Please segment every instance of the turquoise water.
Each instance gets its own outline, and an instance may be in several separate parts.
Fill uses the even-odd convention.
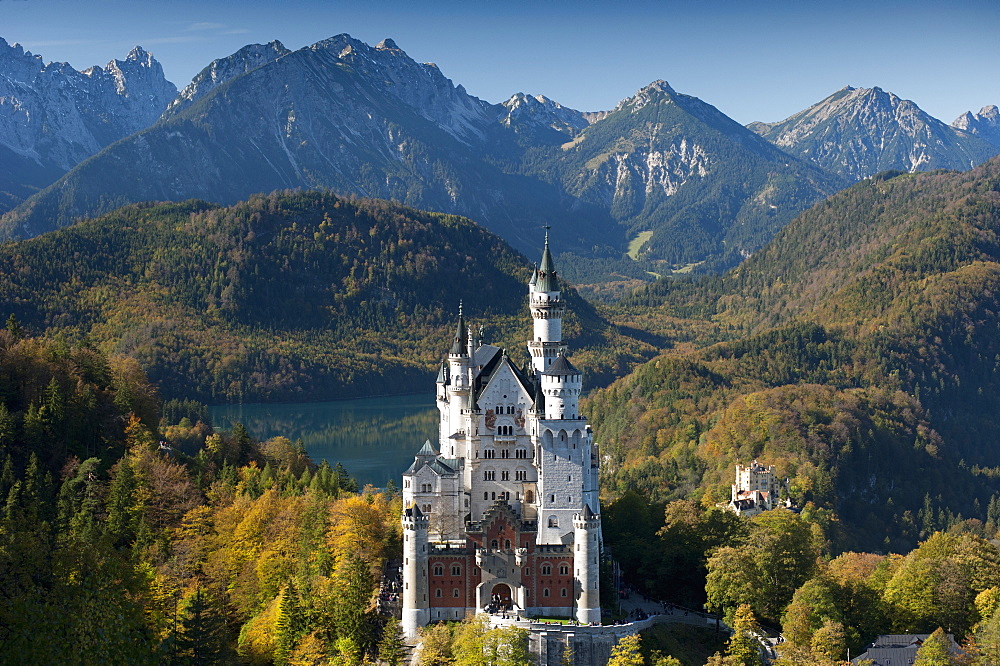
[[[399,487],[402,473],[412,462],[415,454],[427,438],[436,443],[438,415],[433,394],[424,394],[315,403],[221,405],[209,408],[214,427],[226,430],[241,421],[253,437],[262,440],[281,435],[294,441],[300,437],[314,461],[326,460],[332,465],[340,462],[359,483],[383,487],[390,478]]]

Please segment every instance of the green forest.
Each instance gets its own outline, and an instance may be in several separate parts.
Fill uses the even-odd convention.
[[[26,241],[0,244],[0,312],[12,313],[27,330],[73,341],[89,341],[103,351],[136,358],[165,396],[210,402],[301,401],[412,392],[429,387],[454,327],[460,302],[472,323],[489,322],[485,340],[520,349],[531,327],[526,308],[526,286],[532,264],[498,238],[464,218],[423,212],[377,200],[347,200],[322,192],[278,192],[226,208],[192,200],[178,204],[139,204]],[[566,328],[578,344],[576,357],[594,384],[605,384],[656,351],[651,344],[621,333],[572,290],[566,290],[570,313]]]

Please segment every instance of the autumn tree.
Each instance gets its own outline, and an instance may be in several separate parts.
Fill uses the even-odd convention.
[[[938,627],[923,643],[917,651],[914,666],[952,666],[955,662],[951,650],[950,640],[942,628]]]
[[[621,638],[618,642],[612,649],[610,658],[608,662],[608,666],[644,666],[644,662],[641,650],[641,637],[637,634],[631,634]]]

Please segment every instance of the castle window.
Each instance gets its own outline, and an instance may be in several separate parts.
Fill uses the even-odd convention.
[[[547,588],[543,588],[543,597],[549,597],[549,589]]]
[[[563,597],[567,597],[567,588],[561,588],[561,596]]]
[[[458,588],[454,588],[453,591],[453,597],[455,598],[459,598],[460,596],[460,589]]]
[[[527,453],[526,449],[520,448],[515,450],[515,458],[522,459],[526,459],[527,457]]]
[[[489,497],[489,493],[488,492],[484,492],[484,501],[488,501]]]
[[[442,576],[444,573],[444,569],[443,565],[439,564],[435,564],[434,567],[434,575],[437,576]]]
[[[422,510],[426,513],[431,513],[432,511],[432,505],[430,504],[425,504]]]
[[[461,575],[461,566],[457,564],[453,564],[451,568],[451,573],[453,576],[457,576]]]
[[[530,568],[524,568],[522,571],[523,576],[528,577],[530,577]]]
[[[550,496],[550,503],[555,503],[555,495],[553,494],[551,495]]]
[[[491,500],[495,500],[496,498],[496,494],[495,492],[491,492]]]
[[[435,596],[436,598],[440,598],[442,597],[442,593],[441,589],[436,589],[435,592]]]
[[[501,457],[505,459],[509,458],[510,457],[508,448],[501,451]]]
[[[526,470],[520,469],[515,471],[515,480],[522,481],[526,480]]]
[[[404,479],[404,488],[409,488],[410,486],[410,482],[408,479]]]
[[[529,490],[527,490],[525,496],[525,502],[529,504],[535,503],[534,502],[534,498],[533,491]]]
[[[560,575],[568,575],[569,573],[569,568],[568,564],[564,563],[560,563],[559,567],[559,571]]]
[[[489,459],[494,459],[495,457],[495,450],[491,449],[485,449],[484,452],[484,458]]]
[[[484,470],[484,480],[491,481],[495,480],[496,475],[495,470]]]
[[[558,527],[558,518],[555,516],[550,516],[548,520],[548,527],[552,528],[553,527]]]
[[[501,480],[506,481],[510,480],[509,479],[509,472],[508,470],[504,470],[502,471],[501,472]]]
[[[541,566],[540,574],[544,576],[549,576],[552,572],[552,567],[550,563],[546,563]]]
[[[507,539],[506,541],[505,539],[505,544],[504,546],[505,550],[510,550],[511,546],[511,543],[509,539]]]
[[[499,542],[496,538],[491,541],[491,547],[494,551],[499,549]]]

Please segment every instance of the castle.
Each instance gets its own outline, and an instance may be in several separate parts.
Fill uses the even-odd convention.
[[[582,623],[600,622],[599,577],[601,530],[598,490],[599,455],[586,420],[578,411],[583,376],[568,360],[561,330],[565,307],[546,235],[542,259],[528,283],[529,306],[533,320],[533,337],[527,346],[532,362],[520,369],[501,348],[484,343],[467,324],[461,311],[450,351],[438,374],[436,399],[440,414],[438,442],[426,442],[403,477],[403,632],[410,637],[431,621],[461,619],[491,607],[529,616],[572,616]]]
[[[736,481],[731,487],[731,498],[728,507],[737,514],[750,517],[762,512],[777,508],[780,504],[779,500],[780,488],[774,464],[766,467],[755,459],[750,465],[746,466],[736,463]]]

